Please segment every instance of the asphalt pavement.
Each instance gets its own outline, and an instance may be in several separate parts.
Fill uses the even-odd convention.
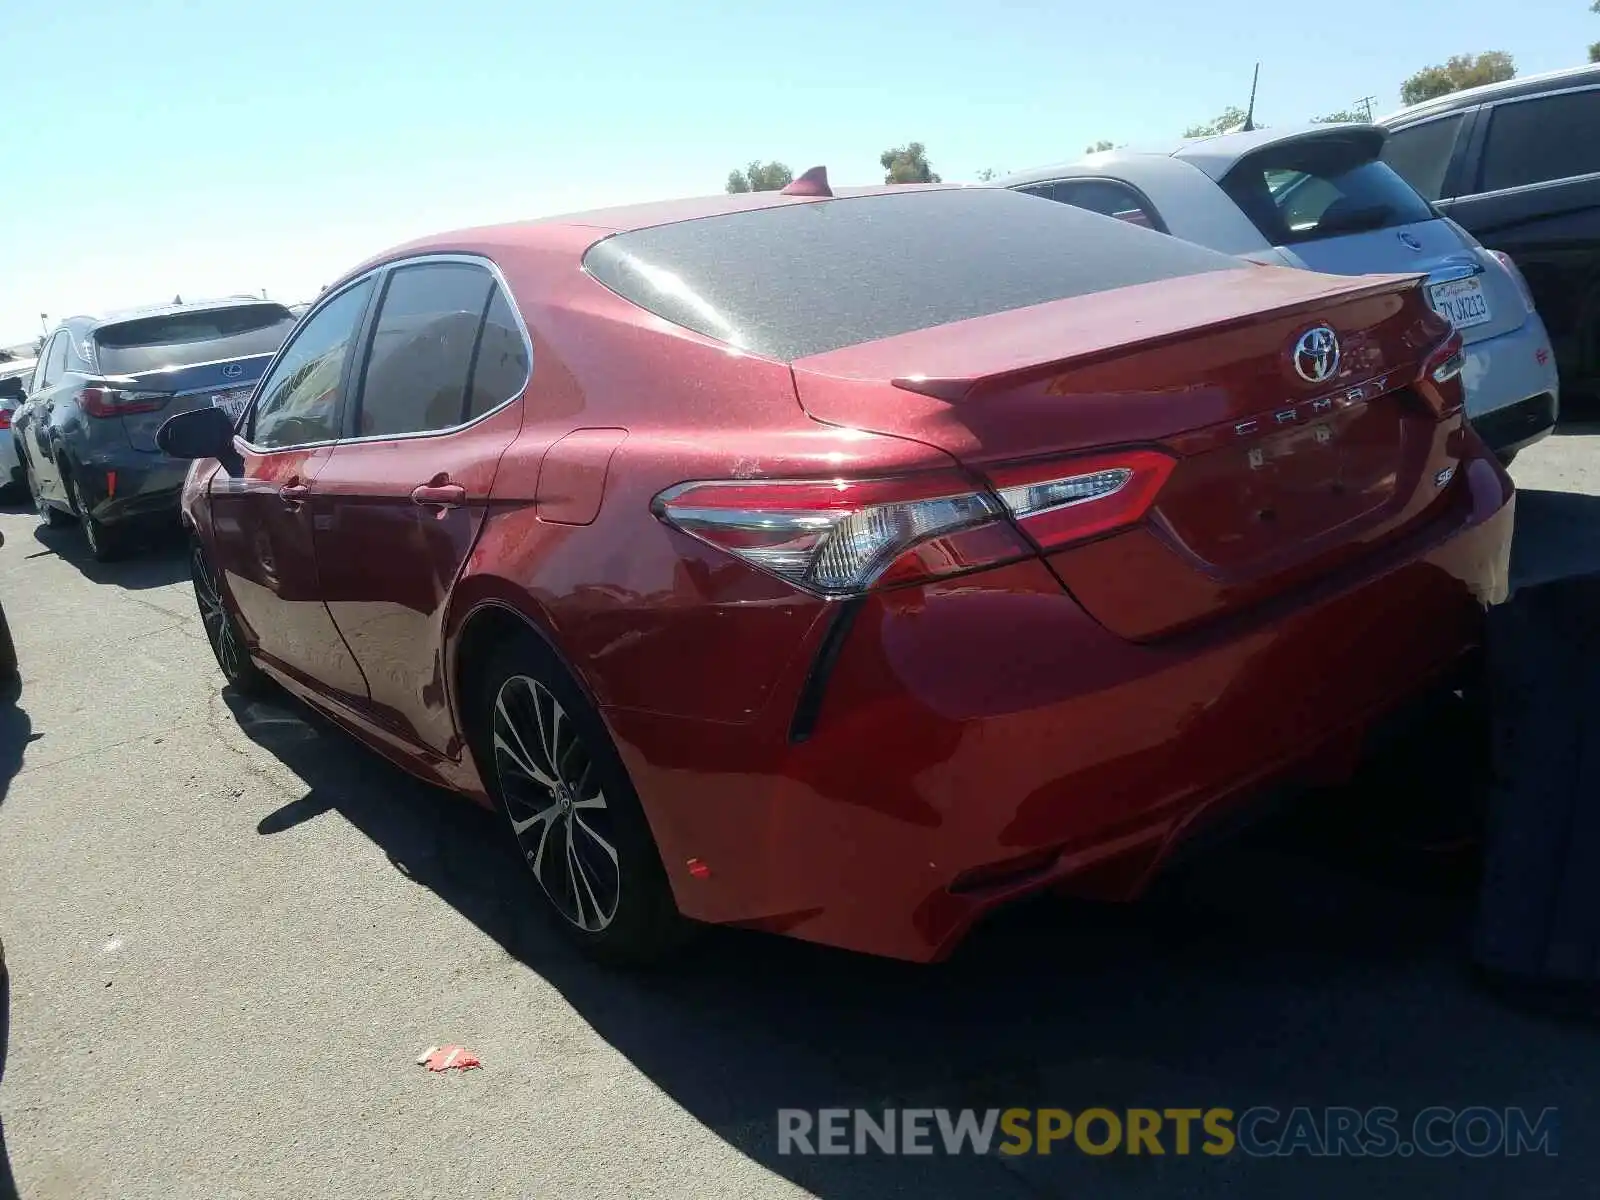
[[[26,1200],[263,1197],[1066,1197],[1534,1197],[1592,1194],[1600,1040],[1595,1025],[1516,1011],[1477,988],[1462,965],[1471,907],[1470,860],[1441,835],[1474,780],[1472,756],[1420,737],[1373,762],[1352,787],[1308,798],[1295,814],[1190,862],[1139,905],[1103,908],[1048,899],[992,920],[950,962],[930,969],[880,962],[760,935],[712,930],[675,968],[630,976],[579,960],[533,915],[528,883],[490,815],[418,784],[289,703],[248,703],[224,691],[194,609],[181,542],[160,542],[126,563],[94,565],[76,538],[15,509],[0,512],[0,592],[22,660],[21,694],[0,701],[0,929],[11,974],[0,1108],[8,1164]],[[1557,1106],[1563,1135],[1557,1157],[1264,1159],[1235,1156],[805,1157],[777,1153],[779,1107],[1248,1106]],[[1523,455],[1515,572],[1523,580],[1600,567],[1600,429],[1578,426]],[[433,1075],[414,1061],[429,1046],[469,1046],[482,1069]]]

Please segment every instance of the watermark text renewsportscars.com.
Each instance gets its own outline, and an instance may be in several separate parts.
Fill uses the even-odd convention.
[[[1080,1154],[1142,1156],[1358,1157],[1555,1156],[1558,1152],[1559,1114],[1554,1107],[1539,1109],[1479,1106],[1432,1106],[1406,1112],[1390,1107],[1213,1107],[1038,1109],[855,1108],[779,1109],[777,1127],[779,1155]]]

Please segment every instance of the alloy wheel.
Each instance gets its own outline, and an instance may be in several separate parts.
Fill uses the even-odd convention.
[[[506,813],[524,858],[553,905],[569,923],[590,934],[604,930],[615,920],[621,891],[621,871],[611,817],[593,756],[572,719],[551,691],[536,679],[514,674],[499,687],[493,707],[493,745],[495,766]]]
[[[219,580],[200,545],[195,544],[192,549],[192,572],[197,600],[205,631],[225,675],[231,680],[240,676],[243,656],[233,622],[224,605]]]

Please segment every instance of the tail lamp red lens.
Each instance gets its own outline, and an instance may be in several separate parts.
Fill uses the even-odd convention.
[[[11,409],[0,408],[0,430],[11,428],[13,414]]]
[[[1039,546],[1052,548],[1131,524],[1141,518],[1174,465],[1170,457],[1151,451],[1132,451],[1086,459],[1017,465],[994,473],[995,490],[976,488],[967,476],[953,471],[866,481],[713,481],[681,484],[660,494],[651,507],[663,522],[811,592],[828,596],[853,595],[872,588],[935,578],[1026,557],[1035,551],[1019,528]]]
[[[1454,331],[1425,357],[1417,383],[1417,389],[1435,412],[1441,416],[1448,415],[1464,406],[1465,392],[1463,374],[1466,363],[1463,340],[1460,331]]]
[[[1535,300],[1527,280],[1512,258],[1504,252],[1496,250],[1487,251],[1506,271],[1517,285],[1527,312],[1531,314],[1536,312]]]
[[[123,392],[117,389],[98,386],[84,387],[80,395],[80,406],[87,416],[100,419],[160,411],[170,398],[166,396]]]

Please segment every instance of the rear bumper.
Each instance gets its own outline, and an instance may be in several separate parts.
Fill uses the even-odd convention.
[[[1454,669],[1480,643],[1483,608],[1506,595],[1513,503],[1509,479],[1489,458],[1463,461],[1456,505],[1440,522],[1364,566],[1360,574],[1202,631],[1141,645],[1118,638],[1085,614],[1039,561],[988,571],[979,589],[969,579],[873,595],[860,605],[842,642],[808,738],[795,742],[789,728],[814,655],[831,622],[822,621],[759,719],[737,726],[610,708],[605,713],[650,819],[681,910],[697,919],[747,925],[863,951],[925,962],[946,955],[983,912],[1025,893],[1052,886],[1107,898],[1130,898],[1190,835],[1276,783],[1339,777],[1352,768],[1372,725]],[[711,873],[694,879],[684,864],[698,858]]]
[[[189,463],[164,457],[130,451],[125,454],[104,457],[75,468],[79,494],[97,520],[109,524],[144,518],[176,517]]]
[[[1491,449],[1504,453],[1528,444],[1547,434],[1559,415],[1559,379],[1553,350],[1542,321],[1535,313],[1517,330],[1468,345],[1463,373],[1468,415]],[[1531,430],[1526,422],[1541,419],[1547,414],[1549,418],[1540,430]],[[1515,445],[1497,439],[1510,436]]]

